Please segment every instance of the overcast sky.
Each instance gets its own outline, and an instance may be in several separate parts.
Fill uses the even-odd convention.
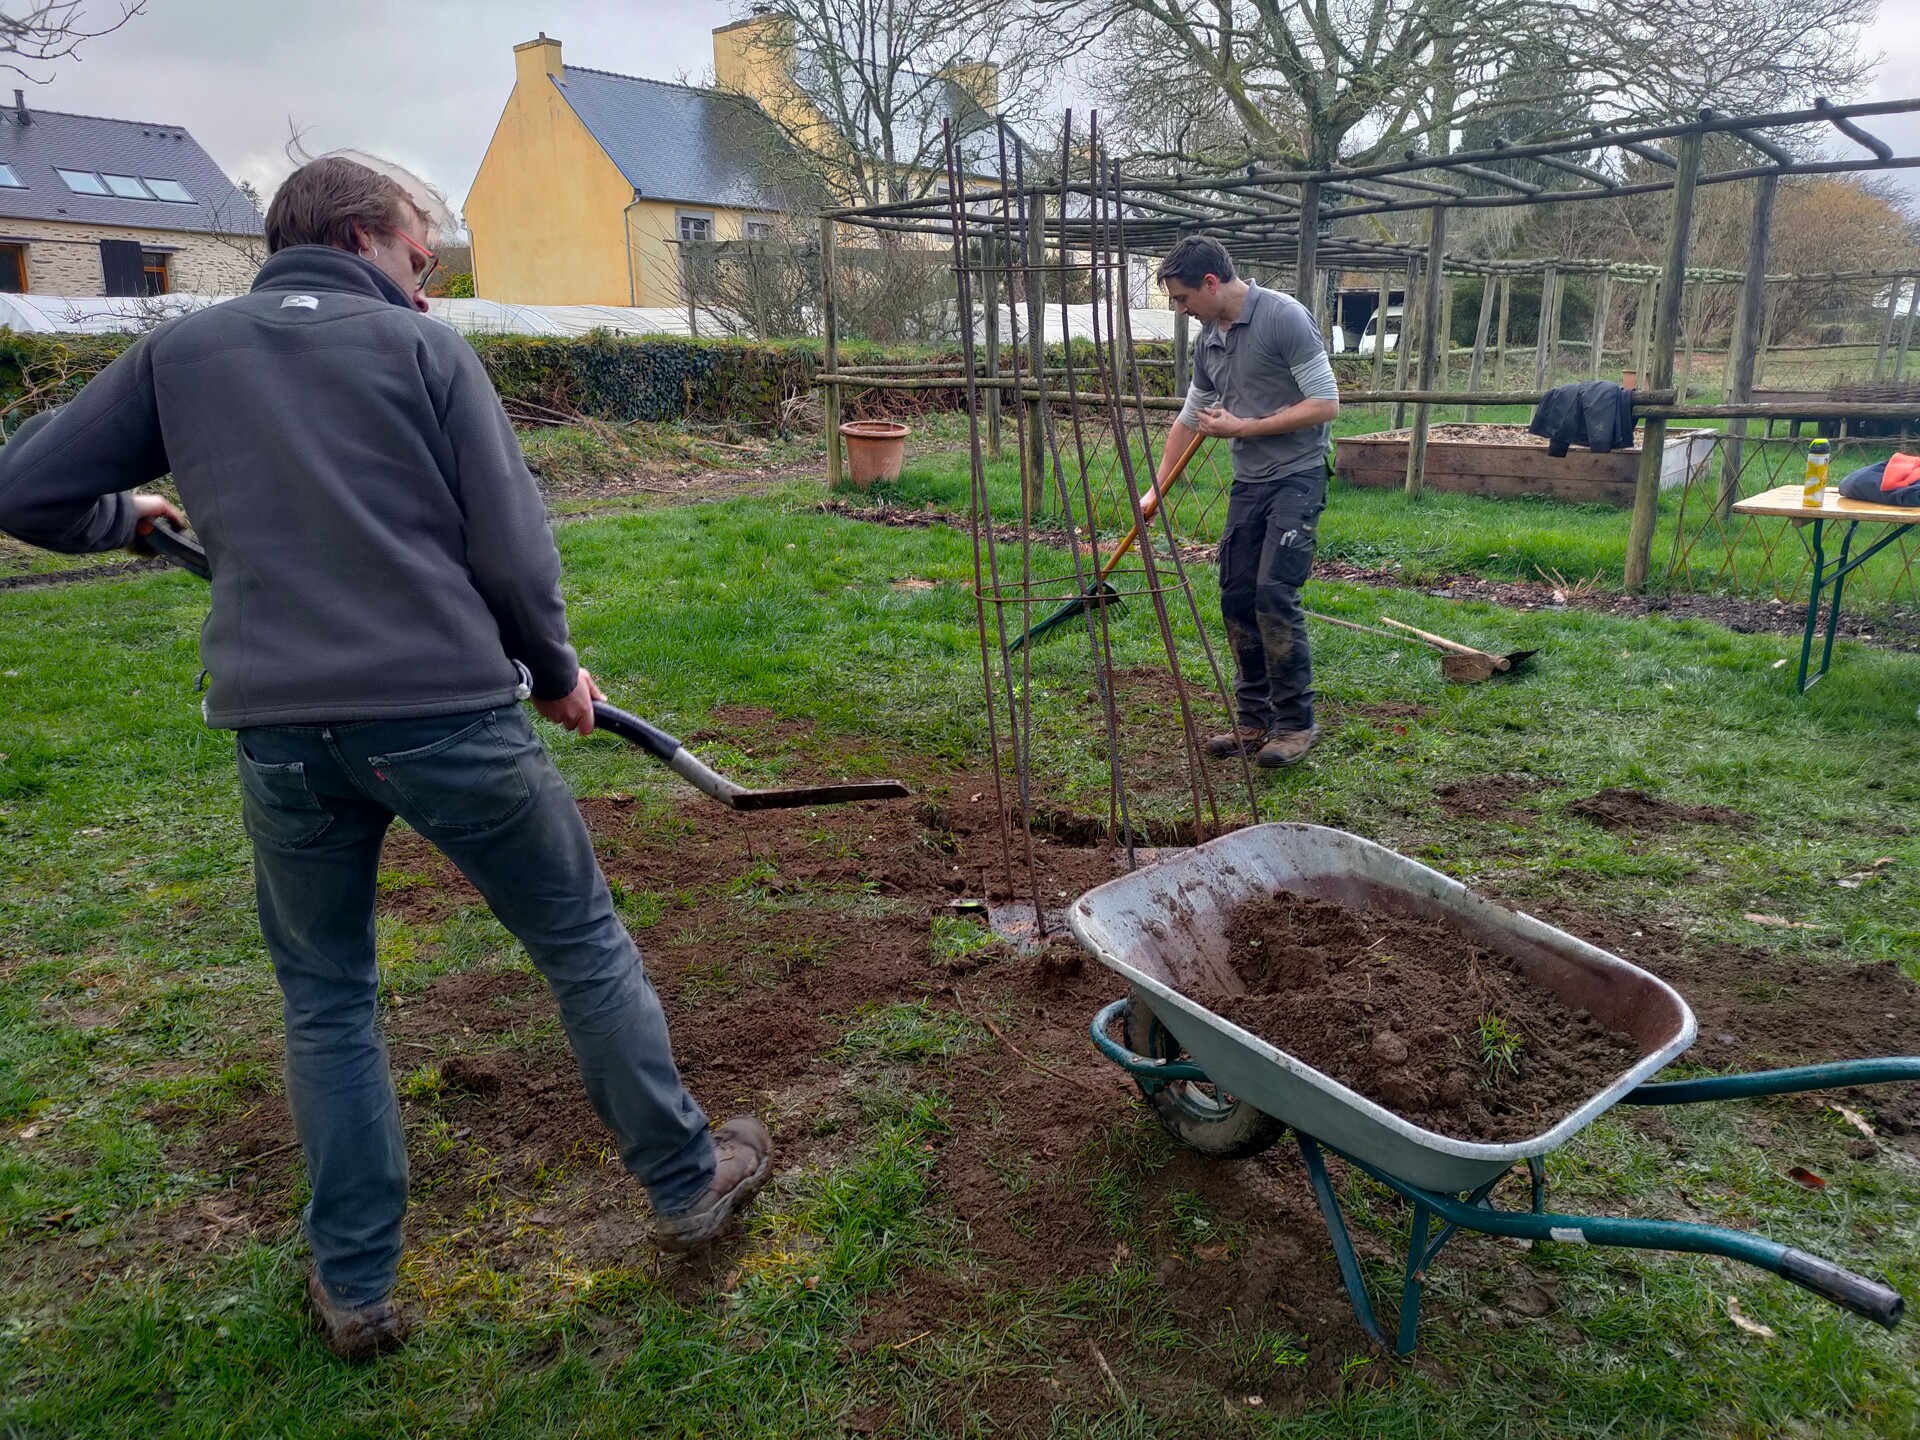
[[[309,152],[352,146],[389,156],[429,177],[458,204],[471,182],[513,82],[512,46],[543,31],[563,41],[565,58],[573,64],[666,80],[701,78],[711,65],[711,29],[744,11],[731,0],[339,0],[149,0],[146,13],[51,68],[50,83],[28,87],[28,103],[52,109],[185,126],[235,179],[250,179],[267,195],[290,167],[284,152],[290,121],[304,129]],[[1865,46],[1888,57],[1868,99],[1920,95],[1920,0],[1886,0]],[[1903,154],[1920,153],[1920,116],[1871,122]],[[1906,171],[1903,183],[1920,198],[1920,172]],[[113,0],[91,0],[91,12],[110,12]]]

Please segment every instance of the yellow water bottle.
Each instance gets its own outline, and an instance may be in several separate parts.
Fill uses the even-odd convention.
[[[1822,437],[1811,442],[1808,450],[1803,481],[1803,505],[1817,507],[1821,505],[1828,478],[1830,459],[1830,444]]]

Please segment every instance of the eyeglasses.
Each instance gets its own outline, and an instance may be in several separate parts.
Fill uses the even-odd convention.
[[[394,234],[419,256],[424,259],[424,266],[417,271],[415,278],[416,289],[423,293],[430,279],[440,264],[437,254],[413,239],[402,231],[395,230]]]

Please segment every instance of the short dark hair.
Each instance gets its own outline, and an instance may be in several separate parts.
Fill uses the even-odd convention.
[[[1156,281],[1164,286],[1170,280],[1177,280],[1188,287],[1197,287],[1203,284],[1207,275],[1212,274],[1222,281],[1229,281],[1235,278],[1233,263],[1224,246],[1212,238],[1200,235],[1189,235],[1178,241],[1159,266],[1156,275]]]
[[[340,157],[325,157],[300,166],[276,191],[265,216],[265,233],[269,254],[294,245],[324,245],[351,251],[355,249],[354,225],[373,234],[396,234],[412,216],[428,219],[396,182],[358,163]]]

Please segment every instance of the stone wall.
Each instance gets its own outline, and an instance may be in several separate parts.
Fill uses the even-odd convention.
[[[146,248],[169,250],[170,291],[211,295],[245,293],[266,253],[262,236],[223,237],[191,232],[94,226],[8,218],[0,220],[0,243],[26,243],[29,294],[96,297],[105,294],[100,240],[133,240]]]

